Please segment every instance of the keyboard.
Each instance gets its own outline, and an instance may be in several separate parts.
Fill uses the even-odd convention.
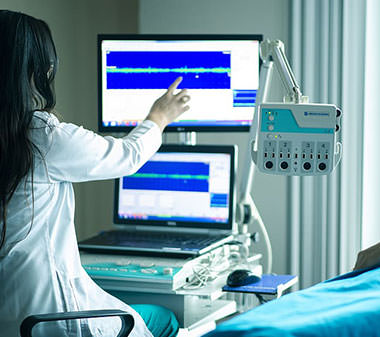
[[[108,245],[127,247],[129,246],[137,248],[177,248],[183,250],[197,250],[210,245],[226,237],[222,235],[211,236],[207,235],[194,234],[153,232],[131,232],[119,230],[111,231],[102,232],[94,238],[97,244],[101,243]]]

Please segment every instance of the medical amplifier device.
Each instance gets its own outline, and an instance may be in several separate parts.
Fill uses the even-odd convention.
[[[337,135],[340,130],[340,122],[341,112],[334,104],[288,103],[262,103],[258,109],[258,129],[256,138],[251,145],[251,157],[261,172],[271,174],[305,176],[310,175],[325,175],[331,173],[339,162],[342,154],[342,144],[337,141]]]

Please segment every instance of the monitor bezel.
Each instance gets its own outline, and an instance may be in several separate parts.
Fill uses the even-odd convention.
[[[189,145],[167,144],[163,144],[157,152],[170,152],[193,153],[225,153],[231,155],[230,176],[230,181],[229,216],[228,221],[224,223],[210,222],[200,223],[188,221],[167,221],[139,219],[128,219],[120,218],[118,214],[119,198],[119,192],[120,182],[123,177],[115,179],[114,201],[113,218],[114,223],[120,225],[137,225],[157,227],[173,228],[195,228],[212,230],[216,229],[230,231],[233,229],[235,220],[236,194],[236,183],[237,161],[237,145]],[[206,223],[208,227],[204,227]]]
[[[136,126],[104,126],[102,118],[102,103],[103,99],[102,94],[102,51],[101,49],[102,41],[109,40],[214,40],[218,41],[225,40],[244,40],[242,41],[255,40],[260,42],[264,39],[262,34],[195,34],[137,34],[99,34],[97,40],[98,62],[97,68],[98,70],[98,130],[101,132],[129,132]],[[182,126],[167,126],[163,132],[249,132],[250,125],[228,126],[219,125],[217,126],[186,125]],[[259,73],[262,61],[259,56]]]

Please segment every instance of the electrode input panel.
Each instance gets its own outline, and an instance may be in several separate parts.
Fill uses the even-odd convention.
[[[340,160],[342,146],[337,141],[337,134],[340,129],[340,123],[341,111],[331,104],[295,104],[277,103],[275,104],[261,104],[258,110],[259,116],[259,127],[257,137],[257,150],[255,150],[254,141],[251,149],[254,162],[262,172],[273,174],[292,175],[322,175],[331,173]]]

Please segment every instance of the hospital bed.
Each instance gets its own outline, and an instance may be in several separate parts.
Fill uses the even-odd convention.
[[[208,333],[203,337],[220,337],[224,336],[243,337],[259,336],[282,337],[311,337],[315,336],[322,337],[339,337],[346,336],[359,337],[380,336],[380,266],[370,269],[366,269],[348,273],[323,282],[309,288],[289,294],[248,311],[233,318],[217,326],[215,330]]]

